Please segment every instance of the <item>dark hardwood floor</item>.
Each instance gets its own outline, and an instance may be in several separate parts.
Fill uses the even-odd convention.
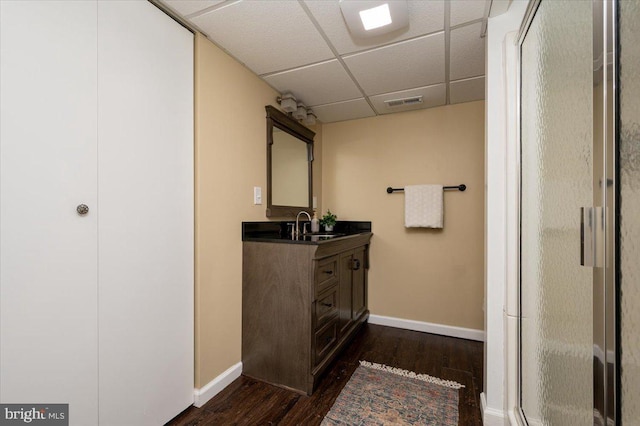
[[[242,376],[217,395],[201,408],[190,407],[167,424],[170,425],[319,425],[356,368],[359,360],[365,360],[456,381],[467,386],[459,390],[459,426],[481,426],[480,400],[483,378],[483,343],[375,325],[365,324],[353,341],[331,365],[321,380],[315,393],[310,397],[290,391]]]

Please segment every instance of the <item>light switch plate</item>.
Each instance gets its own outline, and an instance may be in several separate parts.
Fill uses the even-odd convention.
[[[315,196],[313,196],[312,200],[312,205],[313,209],[317,209],[317,197]]]
[[[262,191],[261,187],[254,187],[254,205],[261,205],[262,203]]]

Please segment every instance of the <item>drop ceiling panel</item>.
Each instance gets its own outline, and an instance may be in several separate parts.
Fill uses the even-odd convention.
[[[445,78],[444,32],[435,34],[356,54],[343,58],[346,64],[367,95],[373,95],[403,90],[415,87],[421,87],[444,82]]]
[[[313,111],[321,122],[327,123],[375,116],[376,115],[364,98],[358,99],[325,105],[317,106],[313,106]]]
[[[305,3],[337,51],[341,55],[369,49],[423,35],[444,30],[444,2],[440,0],[429,1],[419,0],[408,1],[409,16],[410,22],[408,27],[388,34],[370,38],[356,38],[351,35],[344,21],[338,1],[318,0],[306,0]]]
[[[388,34],[363,40],[352,37],[346,25],[339,6],[340,0],[160,0],[183,18],[280,92],[292,92],[299,101],[312,108],[323,122],[339,121],[390,113],[383,101],[391,96],[400,98],[422,93],[423,103],[398,107],[392,112],[484,99],[485,39],[480,38],[482,23],[489,5],[507,4],[513,0],[408,0],[410,26]],[[449,40],[449,52],[445,54],[445,38]]]
[[[388,114],[398,112],[427,108],[444,105],[446,104],[446,84],[441,84],[402,91],[383,94],[371,97],[370,99],[374,107],[378,114]],[[397,107],[388,107],[385,101],[415,97],[422,96],[422,103],[410,105],[405,105]]]
[[[258,75],[279,71],[326,60],[335,57],[330,49],[298,2],[283,0],[271,0],[267,1],[244,1],[219,8],[213,11],[190,19],[212,39]]]
[[[485,38],[481,38],[482,23],[477,23],[451,30],[450,37],[450,80],[454,80],[483,75],[485,71]]]
[[[480,77],[462,80],[454,81],[450,83],[450,104],[474,101],[485,99],[485,77]]]
[[[470,0],[450,0],[450,25],[454,26],[475,20],[483,18],[485,13],[486,1]]]
[[[301,102],[307,105],[319,105],[362,97],[362,94],[340,62],[333,60],[262,77],[281,93],[290,92]]]
[[[171,8],[179,13],[180,15],[185,16],[195,13],[216,5],[220,3],[225,0],[163,0],[163,3],[167,4]]]

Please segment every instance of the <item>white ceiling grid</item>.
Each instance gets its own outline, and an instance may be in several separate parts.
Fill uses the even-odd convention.
[[[313,110],[319,120],[326,123],[475,100],[484,99],[484,62],[485,40],[482,36],[483,24],[488,14],[490,0],[408,0],[410,22],[408,27],[383,35],[366,39],[357,39],[351,36],[342,16],[338,0],[162,0],[165,4],[200,30],[211,40],[245,65],[281,93],[290,92],[302,103]],[[423,96],[423,103],[389,108],[384,100]]]

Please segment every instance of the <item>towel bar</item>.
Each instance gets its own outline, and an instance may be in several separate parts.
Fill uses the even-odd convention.
[[[459,184],[461,185],[451,186],[444,186],[443,189],[446,190],[454,190],[456,189],[460,191],[465,191],[466,189],[466,185],[464,184]],[[387,187],[386,192],[390,194],[394,192],[400,191],[404,191],[404,188],[397,188]]]

